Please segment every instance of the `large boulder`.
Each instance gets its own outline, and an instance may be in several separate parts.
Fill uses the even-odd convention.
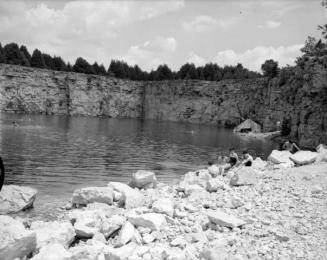
[[[71,254],[65,249],[63,245],[58,243],[56,243],[47,245],[46,246],[41,248],[39,253],[32,258],[30,259],[33,260],[71,260]]]
[[[88,187],[86,188],[78,189],[74,191],[72,201],[73,204],[84,205],[88,205],[86,204],[97,202],[104,203],[110,205],[114,202],[113,201],[114,196],[113,189],[109,187]]]
[[[111,235],[122,227],[126,221],[126,218],[120,215],[114,215],[109,218],[110,219],[105,219],[102,224],[101,231],[102,234],[107,238],[111,236]]]
[[[161,198],[157,200],[152,204],[152,208],[154,212],[158,213],[162,213],[172,217],[174,212],[174,204],[172,200],[168,198]]]
[[[69,213],[69,216],[70,220],[73,224],[77,238],[90,238],[94,236],[94,234],[101,232],[103,223],[106,219],[106,215],[103,211],[99,210],[74,210]]]
[[[167,223],[166,220],[165,215],[156,213],[144,213],[146,214],[139,215],[135,214],[131,214],[128,216],[128,220],[135,226],[137,227],[141,226],[142,227],[149,228],[153,231],[158,231],[165,227],[166,227]]]
[[[132,174],[132,179],[130,183],[131,188],[132,187],[136,187],[140,189],[145,188],[143,189],[150,188],[155,188],[157,184],[157,180],[155,174],[155,173],[148,171],[142,170],[140,170],[135,173]]]
[[[250,167],[242,167],[238,169],[231,178],[230,181],[230,185],[233,186],[252,185],[256,184],[258,180],[259,175],[257,171],[254,168]]]
[[[75,231],[71,223],[67,222],[57,222],[59,221],[50,222],[36,221],[31,223],[31,230],[35,231],[36,232],[37,244],[37,248],[40,248],[45,246],[49,244],[57,243],[62,245],[66,248],[68,248],[73,241],[75,237]]]
[[[212,178],[214,179],[211,179],[207,181],[206,190],[209,192],[215,192],[220,189],[224,189],[225,187],[224,183],[220,180],[216,178]]]
[[[34,231],[30,231],[25,229],[24,225],[20,222],[10,217],[11,216],[0,215],[0,260],[12,260],[18,258],[23,258],[28,255],[36,249],[36,235]]]
[[[139,207],[143,205],[145,201],[145,199],[143,195],[139,190],[131,188],[131,187],[126,184],[118,182],[111,182],[107,185],[110,187],[115,191],[116,191],[122,194],[119,201],[119,205],[128,209]]]
[[[32,206],[37,194],[37,190],[30,187],[11,185],[4,185],[0,193],[0,214],[6,214],[18,212],[22,210],[26,209]]]
[[[327,147],[325,145],[321,144],[319,145],[318,145],[316,149],[318,153],[316,160],[317,163],[323,162],[327,162]]]
[[[246,222],[236,217],[223,212],[219,210],[214,210],[216,211],[211,210],[207,212],[207,215],[209,219],[211,222],[216,224],[222,226],[233,228],[245,225],[246,223]]]
[[[119,233],[117,244],[119,246],[123,246],[129,242],[135,237],[135,233],[137,232],[132,224],[128,221],[126,221],[126,222],[122,227]]]
[[[315,162],[316,159],[318,154],[317,152],[305,151],[298,151],[289,158],[297,164],[300,165],[310,164],[314,162]]]
[[[221,168],[218,166],[214,164],[215,165],[212,165],[207,168],[212,177],[216,177],[221,174]]]
[[[291,163],[292,165],[292,160],[291,162],[290,158],[292,155],[293,154],[288,151],[283,151],[273,150],[269,156],[268,155],[268,160],[274,163],[274,164]]]

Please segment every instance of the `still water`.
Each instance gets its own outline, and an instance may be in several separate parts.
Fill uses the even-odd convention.
[[[133,172],[142,169],[154,171],[160,181],[171,182],[188,171],[200,168],[206,165],[208,161],[214,161],[218,154],[228,154],[229,147],[234,147],[239,151],[246,148],[253,154],[265,158],[275,146],[274,142],[257,139],[250,139],[235,135],[231,130],[205,125],[199,125],[170,122],[146,121],[130,119],[120,119],[33,115],[18,115],[1,113],[0,118],[0,153],[4,160],[6,169],[6,175],[5,184],[27,185],[37,188],[39,192],[35,205],[36,209],[51,205],[64,205],[76,188],[88,186],[104,186],[110,181],[116,181],[127,182]],[[18,127],[13,126],[13,121],[18,123]]]

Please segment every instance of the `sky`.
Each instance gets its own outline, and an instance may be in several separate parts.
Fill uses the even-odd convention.
[[[323,9],[320,0],[171,0],[161,1],[157,0],[147,1],[138,0],[130,1],[113,0],[81,1],[55,0],[51,1],[31,0],[0,0],[0,41],[3,45],[10,42],[26,45],[31,52],[36,48],[52,55],[58,55],[73,64],[77,57],[83,57],[91,63],[95,61],[102,63],[107,67],[112,59],[126,60],[129,64],[137,64],[143,69],[149,71],[164,63],[175,70],[188,61],[198,66],[214,61],[221,66],[241,63],[249,69],[259,71],[262,63],[271,58],[278,61],[281,66],[292,65],[296,57],[300,55],[300,49],[309,35],[319,38],[321,33],[317,30],[317,25],[327,23],[327,9]]]

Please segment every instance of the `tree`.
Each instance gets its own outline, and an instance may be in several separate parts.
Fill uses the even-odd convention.
[[[26,46],[22,45],[21,44],[20,50],[24,55],[28,61],[29,65],[31,61],[31,56]]]
[[[318,29],[322,31],[323,38],[327,39],[327,24],[323,24],[325,25],[320,25],[319,24]],[[322,2],[322,6],[325,8],[327,8],[327,0],[323,0]]]
[[[161,65],[159,65],[157,69],[157,79],[160,80],[169,80],[173,79],[173,74],[170,68],[165,64]]]
[[[94,68],[84,59],[80,57],[78,57],[73,67],[73,69],[76,73],[77,72],[88,74],[95,74]]]
[[[263,75],[266,77],[272,78],[277,76],[279,70],[278,66],[278,62],[275,61],[271,59],[270,60],[266,60],[264,64],[262,64],[261,69],[263,71]]]
[[[51,55],[45,53],[43,54],[42,54],[46,67],[47,68],[51,70],[54,70],[54,61]]]
[[[31,66],[34,67],[41,68],[45,68],[48,66],[46,66],[43,54],[37,49],[36,48],[33,52],[31,59]]]
[[[17,44],[15,43],[10,43],[6,45],[5,45],[3,49],[4,51],[6,61],[8,64],[21,65],[27,65],[27,60],[23,53],[20,50]]]
[[[62,71],[66,71],[67,67],[66,69],[66,65],[64,61],[61,57],[57,56],[54,56],[53,61],[53,69],[55,70]]]

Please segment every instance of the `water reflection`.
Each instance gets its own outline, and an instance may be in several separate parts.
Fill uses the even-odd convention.
[[[161,181],[169,182],[190,170],[195,169],[213,159],[217,158],[218,153],[226,153],[231,146],[239,150],[247,148],[256,156],[266,157],[275,145],[271,142],[262,140],[248,139],[234,135],[232,131],[211,126],[166,122],[145,121],[139,120],[77,117],[2,114],[0,116],[0,152],[5,161],[7,172],[6,184],[30,185],[37,188],[40,192],[37,200],[43,202],[50,198],[61,200],[68,199],[75,188],[85,186],[105,185],[110,181],[120,181],[127,182],[131,173],[139,169],[154,170]],[[12,121],[18,122],[19,127],[13,127]]]

